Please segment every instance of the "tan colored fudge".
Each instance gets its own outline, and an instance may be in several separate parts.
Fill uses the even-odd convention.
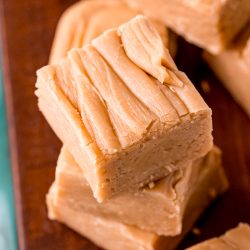
[[[107,1],[99,0],[84,0],[76,3],[66,10],[63,14],[58,23],[50,55],[49,63],[52,64],[57,63],[61,59],[66,56],[68,51],[73,48],[80,48],[84,45],[91,42],[93,38],[95,38],[100,35],[106,30],[111,28],[115,28],[123,23],[128,21],[137,15],[138,11],[132,9],[120,0],[111,0]],[[154,20],[154,24],[167,47],[168,41],[168,31],[164,24]],[[175,43],[171,47],[174,52]],[[170,45],[172,45],[171,41]]]
[[[90,194],[83,189],[87,189],[86,182],[80,177],[79,173],[75,176],[76,173],[69,173],[70,167],[73,172],[78,170],[76,166],[74,171],[71,165],[69,168],[63,168],[68,172],[62,173],[61,164],[57,170],[57,179],[47,196],[47,202],[50,219],[56,220],[65,224],[82,235],[90,239],[98,245],[106,249],[115,250],[130,250],[174,249],[187,232],[189,231],[194,223],[211,201],[219,194],[225,191],[227,184],[223,171],[218,161],[218,156],[215,149],[204,160],[205,162],[203,168],[200,166],[193,166],[195,172],[199,172],[199,175],[192,173],[187,169],[188,173],[192,175],[192,178],[184,174],[183,178],[175,186],[175,191],[179,194],[184,194],[188,183],[192,182],[195,186],[185,208],[184,219],[183,224],[184,226],[181,234],[175,237],[158,236],[157,234],[145,231],[133,226],[128,226],[120,222],[111,214],[106,213],[101,209],[112,212],[112,202],[114,205],[113,209],[118,209],[117,212],[136,213],[132,217],[140,216],[140,212],[145,214],[144,220],[154,220],[158,224],[158,217],[164,211],[159,211],[158,215],[152,210],[152,215],[148,209],[154,209],[152,202],[156,201],[156,206],[164,207],[157,202],[166,202],[165,207],[169,209],[174,202],[171,194],[174,190],[169,187],[168,180],[163,180],[167,188],[165,191],[159,189],[163,187],[163,183],[158,183],[155,187],[140,194],[136,197],[130,196],[132,200],[125,196],[116,199],[112,199],[109,204],[101,205],[94,201]],[[135,204],[134,210],[129,204],[131,202]],[[126,203],[127,209],[121,206],[122,203]],[[147,211],[141,211],[143,206]],[[165,198],[158,197],[156,196],[165,196]],[[139,204],[140,200],[144,204]],[[58,179],[60,175],[61,180]],[[92,209],[91,213],[89,209]]]
[[[238,1],[232,0],[125,0],[130,6],[150,17],[158,19],[164,23],[174,31],[185,38],[187,40],[209,51],[214,54],[216,54],[225,49],[225,48],[240,31],[250,18],[250,4],[249,0],[242,0]]]
[[[38,106],[55,132],[68,149],[82,170],[93,191],[95,197],[100,202],[122,192],[133,191],[167,175],[187,162],[203,156],[212,148],[212,128],[211,111],[185,74],[177,69],[155,28],[149,20],[141,15],[117,29],[110,30],[93,40],[91,45],[87,45],[80,49],[71,50],[66,57],[57,64],[44,67],[37,72],[36,94],[38,98]],[[136,56],[128,56],[136,50]]]
[[[240,223],[237,227],[228,231],[223,235],[217,238],[213,238],[198,244],[194,246],[187,249],[188,250],[240,250],[249,250],[250,248],[250,227],[248,224]]]
[[[178,170],[162,180],[150,183],[148,187],[134,193],[130,193],[122,194],[108,201],[101,203],[96,202],[87,181],[83,178],[81,170],[65,147],[63,147],[58,160],[56,171],[56,177],[55,184],[58,188],[58,195],[62,196],[70,202],[72,197],[78,200],[82,201],[81,209],[87,213],[108,217],[113,220],[132,225],[145,230],[153,232],[159,235],[163,235],[172,236],[180,234],[182,230],[183,215],[188,204],[192,203],[194,199],[194,194],[200,194],[200,200],[203,195],[198,189],[203,185],[210,185],[204,181],[207,177],[208,172],[221,168],[221,157],[220,150],[215,147],[204,157],[192,163],[187,163],[184,169]],[[221,185],[226,188],[227,184],[226,179],[223,179],[223,173],[221,173]],[[211,192],[219,189],[211,186]],[[73,208],[75,203],[70,204]]]
[[[206,53],[204,53],[204,58],[215,73],[229,91],[234,98],[243,108],[247,113],[250,117],[250,23],[245,31],[241,35],[237,41],[227,50],[220,54],[216,56]]]

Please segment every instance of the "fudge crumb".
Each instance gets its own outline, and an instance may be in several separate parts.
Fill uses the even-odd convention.
[[[166,169],[171,173],[175,170],[175,166],[174,165],[170,163],[170,164],[165,166],[165,170]]]
[[[148,185],[150,189],[154,188],[155,184],[154,182],[150,182],[152,183],[148,183],[150,184]]]
[[[207,94],[211,92],[211,89],[209,84],[206,80],[202,80],[201,83],[201,87],[205,94],[206,93]]]
[[[200,235],[201,234],[201,230],[198,228],[196,227],[192,229],[192,233],[195,235]]]

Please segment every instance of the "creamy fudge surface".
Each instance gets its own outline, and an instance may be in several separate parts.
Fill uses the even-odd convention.
[[[250,117],[250,53],[250,22],[245,30],[235,42],[232,46],[223,52],[215,56],[208,53],[204,53],[204,58],[215,73],[229,91],[234,98],[243,108],[247,113]]]
[[[137,190],[151,182],[160,179],[181,166],[184,162],[194,160],[205,155],[212,148],[212,128],[211,111],[195,88],[184,73],[179,71],[163,44],[161,38],[152,24],[146,17],[139,16],[117,29],[108,30],[81,49],[74,49],[69,52],[67,57],[63,59],[57,64],[44,67],[38,71],[37,88],[38,104],[40,109],[57,135],[66,146],[84,172],[96,198],[100,201],[107,199],[119,193]],[[140,45],[141,58],[137,60],[124,50],[132,51]],[[132,25],[136,28],[143,27],[140,31],[138,39],[135,32],[130,33]],[[127,39],[121,40],[125,36],[131,37],[132,42]],[[155,48],[154,44],[160,45]]]
[[[81,169],[64,146],[60,154],[56,170],[56,178],[55,182],[58,190],[58,195],[63,196],[66,201],[67,199],[72,207],[81,205],[82,210],[91,214],[102,215],[109,218],[126,224],[133,225],[145,230],[157,233],[159,235],[173,236],[182,233],[183,216],[187,207],[192,201],[193,196],[203,184],[204,177],[206,179],[207,172],[214,168],[220,168],[221,164],[221,155],[219,149],[215,147],[204,157],[192,163],[187,163],[184,169],[176,171],[160,181],[150,183],[148,187],[134,193],[122,194],[108,201],[101,203],[96,202],[87,181],[83,178]],[[71,197],[74,197],[83,203],[71,203]],[[222,187],[227,187],[227,181],[221,177],[223,183]]]
[[[107,1],[99,0],[84,0],[76,3],[66,10],[63,14],[58,23],[54,39],[51,50],[49,62],[51,64],[57,63],[61,59],[66,56],[68,51],[73,48],[80,48],[84,45],[90,43],[92,39],[97,37],[102,34],[105,30],[116,27],[136,16],[139,12],[130,8],[126,4],[119,0],[111,0]],[[166,47],[168,44],[168,32],[164,24],[158,21],[153,20],[155,26],[162,38]]]
[[[130,250],[143,249],[148,250],[159,249],[174,249],[184,236],[190,229],[199,216],[215,197],[225,191],[228,185],[222,168],[221,167],[217,149],[215,149],[202,160],[204,167],[194,166],[194,171],[187,170],[189,174],[184,174],[178,182],[171,188],[172,182],[176,178],[169,178],[155,184],[155,186],[142,191],[136,197],[130,195],[110,200],[109,203],[99,204],[94,201],[89,191],[83,191],[88,188],[86,183],[80,174],[79,167],[71,165],[71,172],[69,166],[63,166],[69,159],[61,161],[58,166],[56,180],[47,196],[47,202],[50,219],[59,221],[65,224],[82,235],[88,238],[101,247],[112,250]],[[117,213],[122,212],[133,214],[133,218],[140,217],[140,213],[147,212],[142,210],[142,205],[149,214],[144,216],[144,220],[151,217],[157,221],[157,217],[161,215],[164,211],[158,211],[158,216],[153,210],[153,206],[150,216],[150,203],[152,206],[154,201],[159,201],[166,202],[166,208],[170,210],[171,206],[179,194],[180,203],[186,203],[185,208],[182,233],[174,237],[159,236],[155,233],[152,233],[134,226],[129,226],[120,222],[117,218],[110,216],[111,209],[106,215],[103,210],[111,208],[113,203]],[[191,195],[187,194],[189,197],[187,202],[185,201],[186,189],[191,182],[194,187]],[[133,205],[129,205],[130,202],[137,205],[132,209]],[[127,207],[130,211],[123,207],[125,202]],[[90,210],[87,210],[91,203],[93,204]],[[165,200],[162,198],[157,196],[164,196]],[[68,154],[67,157],[72,157]],[[96,209],[98,207],[103,209]],[[148,199],[146,203],[145,199]],[[138,203],[143,202],[143,204]]]
[[[244,26],[250,18],[250,7],[249,0],[237,1],[233,0],[159,0],[125,0],[131,7],[150,17],[160,20],[177,33],[183,36],[189,41],[209,51],[215,55],[224,49]]]
[[[237,227],[228,231],[223,235],[217,238],[213,238],[198,244],[194,246],[187,249],[188,250],[240,250],[249,250],[250,248],[250,227],[249,225],[244,223],[240,223]]]

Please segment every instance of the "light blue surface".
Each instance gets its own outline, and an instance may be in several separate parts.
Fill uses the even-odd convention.
[[[0,250],[16,250],[17,248],[16,232],[15,217],[13,197],[13,193],[10,162],[8,147],[7,126],[6,119],[6,115],[4,101],[3,87],[1,65],[1,60],[0,63]]]

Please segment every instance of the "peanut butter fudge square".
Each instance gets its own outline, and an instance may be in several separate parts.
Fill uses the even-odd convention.
[[[66,188],[65,184],[56,180],[47,196],[47,202],[50,219],[56,220],[65,224],[83,236],[88,238],[101,247],[112,250],[153,250],[174,249],[185,235],[192,227],[194,223],[205,209],[217,195],[225,191],[227,184],[223,171],[217,159],[218,154],[213,162],[214,156],[205,161],[205,165],[198,167],[200,172],[198,176],[191,176],[196,179],[195,189],[190,196],[185,209],[182,233],[176,237],[166,236],[159,236],[155,233],[140,229],[134,226],[129,226],[120,222],[116,219],[105,214],[100,210],[95,213],[86,210],[86,206],[89,206],[88,202],[94,202],[82,197],[87,193],[83,194],[84,180],[78,176],[79,181],[71,182],[76,177],[70,176],[68,172],[66,181],[66,173],[63,179],[71,185]],[[147,210],[146,203],[150,203],[154,200],[156,201],[162,199],[156,194],[168,197],[168,194],[162,193],[155,186],[151,191],[147,190],[143,197],[150,199],[142,204]],[[187,186],[182,184],[178,187],[182,193]],[[149,210],[149,216],[143,219],[148,220],[150,216],[157,219],[154,211],[151,216]],[[143,211],[130,210],[130,212],[140,216],[139,213]],[[188,182],[190,178],[185,175],[181,181]],[[130,202],[138,202],[136,197],[131,197]],[[121,201],[125,202],[125,198],[120,198],[120,207]],[[140,197],[138,201],[144,201]],[[99,206],[96,202],[94,206]],[[103,204],[103,208],[108,205]],[[169,203],[173,202],[170,198]],[[150,197],[150,191],[153,195]],[[111,202],[115,202],[113,198]],[[120,211],[124,211],[123,207]],[[166,197],[165,202],[168,200]]]
[[[219,149],[215,147],[204,157],[193,162],[187,163],[185,167],[170,174],[160,181],[150,183],[147,187],[140,190],[134,193],[125,193],[99,204],[94,198],[92,192],[85,178],[83,178],[81,168],[79,167],[65,147],[63,147],[60,154],[57,165],[55,184],[58,188],[58,195],[62,196],[74,207],[75,200],[70,199],[73,197],[82,202],[81,208],[84,212],[92,214],[97,216],[101,215],[122,223],[135,226],[144,230],[153,232],[159,235],[174,236],[182,233],[183,223],[183,217],[188,206],[197,200],[202,203],[200,200],[203,195],[200,191],[200,187],[206,183],[203,179],[207,176],[208,172],[214,169],[221,169],[221,154]],[[227,181],[223,176],[223,171],[222,169],[220,186],[227,187]],[[212,192],[216,195],[219,187],[210,186]]]
[[[240,104],[250,117],[250,22],[246,28],[231,46],[231,47],[221,53],[217,55],[213,55],[208,53],[204,53],[204,57],[207,62],[211,68],[231,94],[236,101]]]
[[[80,48],[84,45],[90,43],[92,39],[102,34],[105,30],[117,27],[123,23],[128,21],[137,15],[139,12],[131,8],[120,0],[111,0],[107,1],[99,0],[86,0],[84,1],[80,1],[71,6],[64,12],[59,21],[57,26],[53,43],[50,55],[50,64],[54,64],[67,55],[68,51],[73,48]],[[168,31],[164,24],[159,21],[153,20],[155,26],[162,38],[166,46],[168,43]],[[173,43],[173,48],[175,48]]]
[[[69,52],[67,57],[61,60],[58,64],[45,66],[37,72],[36,94],[38,98],[38,106],[55,132],[67,148],[83,171],[86,178],[90,185],[96,199],[101,202],[122,192],[135,191],[151,182],[164,177],[185,163],[203,156],[211,149],[213,143],[211,134],[212,128],[211,111],[193,85],[184,73],[178,70],[163,43],[161,38],[152,24],[146,17],[138,16],[119,28],[107,31],[87,45],[80,49],[74,49]]]
[[[129,5],[137,10],[150,17],[158,19],[164,23],[174,31],[185,38],[187,40],[205,49],[214,54],[216,54],[224,50],[233,39],[241,30],[250,19],[250,4],[249,0],[242,0],[238,1],[232,0],[125,0]]]
[[[234,249],[243,250],[249,250],[250,248],[250,227],[249,225],[244,223],[240,223],[237,227],[228,231],[223,235],[217,238],[213,238],[198,244],[194,246],[187,249],[188,250],[211,250],[215,249],[222,250],[236,250]]]

